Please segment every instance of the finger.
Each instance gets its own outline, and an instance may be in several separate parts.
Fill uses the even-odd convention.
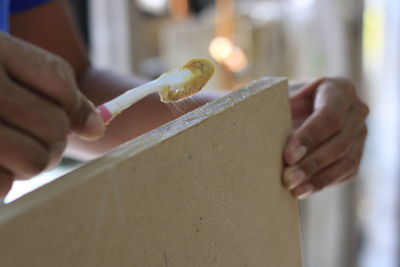
[[[355,175],[359,167],[360,162],[363,149],[363,145],[365,141],[366,135],[362,135],[362,136],[354,146],[351,153],[345,157],[337,161],[320,171],[315,174],[309,179],[295,187],[292,191],[293,196],[297,197],[299,199],[303,199],[307,197],[311,194],[324,188],[328,186],[342,183],[346,181]]]
[[[95,140],[103,136],[105,131],[105,125],[103,120],[100,115],[95,108],[94,104],[86,98],[83,94],[79,92],[79,104],[77,109],[74,113],[70,115],[71,121],[71,128],[74,132],[80,136],[85,139],[91,140]]]
[[[65,112],[57,105],[5,79],[1,79],[0,102],[2,109],[0,109],[0,119],[28,134],[35,138],[48,147],[52,154],[52,159],[57,163],[66,145],[66,139],[69,129],[69,120]]]
[[[299,125],[307,117],[312,113],[313,109],[313,104],[317,87],[325,80],[323,79],[319,79],[295,92],[291,94],[290,99],[291,112],[292,118],[294,125]]]
[[[362,153],[360,148],[358,151],[353,154],[346,157],[338,161],[319,172],[315,174],[309,182],[313,185],[314,191],[318,191],[330,185],[342,183],[347,180],[353,177],[357,173],[359,166],[361,158]]]
[[[295,163],[307,154],[306,153],[312,151],[324,141],[342,129],[347,114],[351,103],[349,97],[344,97],[342,91],[332,86],[329,84],[321,84],[316,95],[314,111],[310,117],[297,129],[292,134],[285,149],[284,156],[286,162],[290,165]]]
[[[291,111],[293,126],[296,128],[302,124],[308,116],[312,113],[313,109],[313,98],[309,98],[300,99],[300,98],[295,99],[291,99]]]
[[[355,177],[357,174],[358,170],[353,174],[352,174],[349,176],[345,176],[338,179],[332,181],[329,185],[334,185],[341,184],[345,182],[351,178]],[[366,134],[365,136],[360,143],[362,144],[358,146],[359,148],[360,149],[356,150],[355,149],[356,153],[359,153],[359,160],[357,169],[358,169],[361,163],[364,147],[365,140],[366,138]],[[328,185],[327,183],[326,187]],[[320,190],[322,189],[317,189]]]
[[[351,157],[346,157],[336,162],[319,173],[315,174],[311,179],[296,186],[292,191],[293,196],[299,199],[304,199],[313,193],[320,190],[329,185],[336,184],[340,181],[342,182],[348,179],[354,175],[356,170],[358,167],[356,160]]]
[[[316,190],[320,190],[326,186],[340,184],[344,182],[353,177],[357,173],[361,161],[364,148],[364,144],[367,136],[367,129],[365,126],[364,129],[357,140],[354,144],[351,151],[348,156],[334,163],[313,175],[309,182],[312,183]]]
[[[0,167],[0,200],[3,200],[11,189],[13,181],[13,178],[12,173],[5,169]]]
[[[0,147],[2,148],[0,151],[0,165],[11,172],[16,179],[24,179],[29,178],[43,171],[48,165],[50,161],[50,154],[45,146],[33,138],[8,125],[4,122],[0,122]]]
[[[315,190],[313,184],[311,183],[306,182],[302,184],[301,184],[292,190],[292,195],[296,198],[300,200],[304,199],[311,195]]]
[[[323,144],[296,164],[285,169],[283,177],[284,184],[290,189],[292,189],[309,178],[315,173],[336,161],[346,156],[350,151],[355,141],[358,141],[366,136],[366,128],[364,121],[366,114],[358,111],[359,108],[355,108],[350,114],[344,126],[342,131],[334,135]],[[364,144],[359,142],[361,146]]]
[[[68,113],[74,113],[78,99],[78,90],[73,72],[70,66],[61,58],[33,45],[28,44],[16,38],[7,38],[6,42],[2,42],[2,48],[4,52],[2,60],[5,67],[9,74],[19,82],[24,85],[29,85],[30,88],[34,89],[43,95],[51,99],[66,109]]]
[[[67,62],[59,57],[49,53],[44,50],[14,38],[6,38],[8,39],[0,44],[4,52],[2,60],[7,71],[17,82],[30,88],[53,101],[61,106],[65,109],[70,120],[71,129],[81,135],[88,138],[99,137],[104,133],[104,124],[93,105],[80,93],[75,80],[76,78],[73,70]]]

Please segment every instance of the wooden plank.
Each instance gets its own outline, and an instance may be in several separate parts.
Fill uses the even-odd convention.
[[[282,151],[290,130],[290,116],[286,80],[278,78],[270,79],[264,78],[183,116],[176,120],[125,144],[103,157],[94,161],[10,204],[0,208],[0,255],[2,266],[38,266],[42,267],[88,266],[244,266],[298,267],[302,266],[297,203],[281,185]]]

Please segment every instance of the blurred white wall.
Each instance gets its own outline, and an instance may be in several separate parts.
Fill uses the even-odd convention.
[[[133,44],[131,41],[132,36],[131,25],[131,19],[136,18],[130,12],[130,0],[115,0],[111,1],[105,0],[89,0],[89,7],[91,50],[91,59],[94,65],[106,69],[111,69],[117,72],[124,73],[128,73],[132,72],[132,54],[134,50],[132,48]]]
[[[361,204],[359,209],[361,225],[364,234],[360,257],[360,267],[394,267],[399,266],[399,205],[400,201],[399,194],[400,183],[399,166],[400,155],[399,151],[400,145],[400,17],[400,0],[366,0],[364,59],[365,81],[368,90],[368,100],[371,111],[369,119],[369,135],[362,172],[364,178],[362,186]]]

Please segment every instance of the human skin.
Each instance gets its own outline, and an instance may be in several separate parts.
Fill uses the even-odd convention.
[[[330,185],[342,183],[353,177],[358,171],[367,135],[366,118],[369,112],[368,106],[357,97],[355,86],[349,80],[342,78],[322,78],[312,83],[303,85],[301,89],[292,93],[290,98],[293,124],[294,129],[285,149],[284,154],[284,159],[287,164],[283,177],[284,184],[292,191],[293,195],[299,198],[303,198]]]
[[[10,188],[13,179],[25,179],[37,174],[44,170],[57,164],[67,143],[67,134],[71,131],[82,137],[93,138],[102,136],[105,128],[101,119],[95,110],[94,105],[80,92],[74,78],[74,71],[67,62],[59,57],[5,34],[0,34],[0,149],[0,194],[4,195]]]
[[[357,97],[354,87],[350,81],[340,78],[324,78],[305,85],[290,96],[294,129],[285,149],[283,157],[287,165],[283,178],[283,183],[295,197],[303,198],[314,192],[330,185],[342,182],[352,177],[358,168],[361,157],[366,135],[365,119],[368,113],[368,107]],[[75,92],[77,88],[89,99],[96,105],[100,104],[144,82],[144,80],[133,76],[121,75],[97,69],[90,64],[87,53],[75,28],[68,10],[61,1],[56,0],[19,14],[13,15],[10,22],[10,30],[12,35],[24,41],[24,47],[34,44],[48,51],[43,53],[56,55],[72,66],[73,75],[67,76],[68,82],[63,83],[65,90]],[[177,117],[166,104],[160,102],[157,95],[151,95],[125,111],[108,126],[103,137],[94,142],[81,139],[75,135],[69,136],[67,153],[82,157],[95,157],[124,142],[161,125]],[[64,125],[41,124],[42,136],[50,135],[54,128],[61,127],[59,139],[63,140],[56,153],[53,160],[44,156],[38,160],[47,166],[58,159],[65,145],[69,125],[74,125],[74,117],[79,120],[79,116],[69,116],[69,112],[65,110],[62,121]],[[4,195],[9,190],[12,179],[18,178],[19,168],[6,166],[0,157],[0,194]],[[194,97],[198,106],[215,99],[215,95],[199,93]],[[32,160],[29,156],[29,148],[24,148],[19,155],[19,161],[27,164]],[[19,106],[20,112],[29,113],[33,105]],[[33,84],[24,82],[27,88],[37,88]],[[101,131],[97,124],[97,135]],[[41,66],[31,66],[33,70]],[[54,114],[51,110],[45,114]],[[83,115],[81,120],[86,121]],[[4,145],[0,143],[3,151]]]

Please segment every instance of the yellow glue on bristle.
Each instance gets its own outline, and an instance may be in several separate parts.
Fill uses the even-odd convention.
[[[184,83],[176,90],[171,90],[170,86],[166,86],[160,90],[159,94],[162,102],[168,102],[177,101],[183,99],[196,93],[202,89],[212,76],[215,70],[214,66],[208,59],[204,58],[193,58],[184,64],[181,68],[171,71],[172,72],[184,70],[190,70],[192,74],[188,77]],[[167,75],[169,72],[163,75]]]

